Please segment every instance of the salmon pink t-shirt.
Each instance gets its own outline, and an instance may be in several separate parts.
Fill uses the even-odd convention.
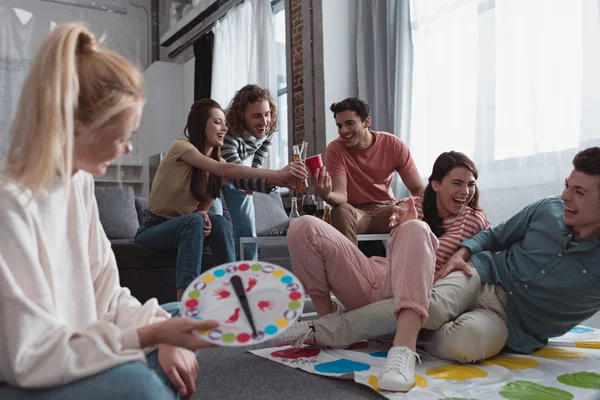
[[[386,204],[395,201],[391,186],[394,170],[400,174],[411,171],[416,168],[408,148],[400,139],[388,133],[372,131],[375,137],[373,145],[367,149],[359,150],[347,148],[342,139],[338,138],[329,144],[326,151],[326,168],[331,176],[345,175],[347,179],[347,193],[348,203],[355,205],[374,203]]]

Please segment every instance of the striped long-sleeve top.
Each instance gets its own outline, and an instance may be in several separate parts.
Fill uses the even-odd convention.
[[[225,136],[224,143],[221,149],[221,156],[229,163],[246,164],[243,162],[252,156],[252,161],[251,166],[255,168],[261,168],[270,148],[273,134],[271,133],[263,138],[258,139],[250,135],[242,137],[234,137],[229,134]],[[230,179],[231,183],[237,188],[243,190],[254,191],[266,193],[270,192],[272,188],[268,186],[266,179]]]
[[[458,250],[459,244],[465,240],[469,239],[479,232],[490,227],[489,223],[483,211],[474,209],[470,207],[465,207],[462,213],[458,216],[442,220],[445,231],[444,235],[438,238],[439,242],[439,246],[436,255],[436,269],[443,267],[448,261],[451,256]],[[413,197],[419,220],[424,217],[421,199],[417,197]]]

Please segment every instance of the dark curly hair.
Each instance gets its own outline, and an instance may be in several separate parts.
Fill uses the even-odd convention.
[[[228,134],[238,138],[246,133],[247,129],[244,118],[244,113],[249,105],[259,101],[269,101],[271,117],[271,123],[266,129],[266,134],[271,134],[277,130],[277,108],[273,98],[269,90],[253,84],[249,84],[238,90],[225,112],[227,125],[229,130]]]
[[[432,185],[433,181],[441,182],[444,177],[455,167],[463,167],[469,169],[477,180],[478,176],[478,172],[474,162],[463,153],[454,151],[442,153],[436,160],[433,167],[432,173],[428,180],[428,184],[425,190],[422,201],[423,213],[424,214],[423,221],[427,223],[434,234],[439,237],[445,234],[445,230],[443,226],[443,218],[439,217],[436,201],[437,197]],[[478,202],[479,198],[479,191],[476,185],[475,193],[468,206],[476,210],[480,209]]]
[[[221,106],[215,101],[211,99],[201,99],[194,102],[188,115],[187,123],[184,134],[189,140],[200,152],[204,154],[206,143],[206,126],[209,119],[211,110],[216,109],[221,109]],[[190,182],[190,191],[194,198],[199,201],[204,201],[210,197],[217,198],[220,196],[220,189],[222,185],[222,178],[216,175],[207,172],[196,167],[192,167],[192,172]],[[209,157],[219,162],[221,158],[219,146],[214,146]]]
[[[334,120],[337,114],[345,111],[353,111],[360,117],[362,122],[366,121],[366,118],[370,116],[370,108],[368,104],[364,101],[354,97],[350,97],[352,98],[347,98],[339,102],[333,103],[330,107],[330,111],[333,111]]]

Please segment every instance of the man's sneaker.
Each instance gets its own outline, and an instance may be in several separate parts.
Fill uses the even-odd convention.
[[[377,385],[380,389],[389,391],[406,392],[410,390],[415,384],[415,365],[417,357],[420,363],[420,358],[417,353],[412,352],[409,348],[401,346],[395,346],[390,349],[388,353],[386,362],[379,377]]]
[[[315,339],[314,328],[311,321],[297,321],[280,335],[266,343],[274,347],[286,346],[289,345],[293,347],[300,347],[304,344],[312,345],[316,344]]]

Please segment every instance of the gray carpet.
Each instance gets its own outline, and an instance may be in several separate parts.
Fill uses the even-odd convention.
[[[304,400],[321,399],[335,400],[356,399],[380,399],[384,398],[367,387],[351,381],[317,376],[273,362],[251,354],[244,349],[238,348],[216,348],[201,351],[199,357],[200,372],[197,384],[197,391],[193,399],[238,399],[242,398],[246,400],[271,399],[300,399]],[[581,325],[600,328],[600,312]]]
[[[236,348],[216,348],[201,351],[198,358],[200,367],[199,377],[197,381],[197,391],[193,399],[242,399],[246,400],[271,399],[300,399],[304,400],[323,399],[333,400],[358,399],[380,399],[384,398],[370,389],[353,381],[322,377],[284,366],[251,354],[244,349]]]

